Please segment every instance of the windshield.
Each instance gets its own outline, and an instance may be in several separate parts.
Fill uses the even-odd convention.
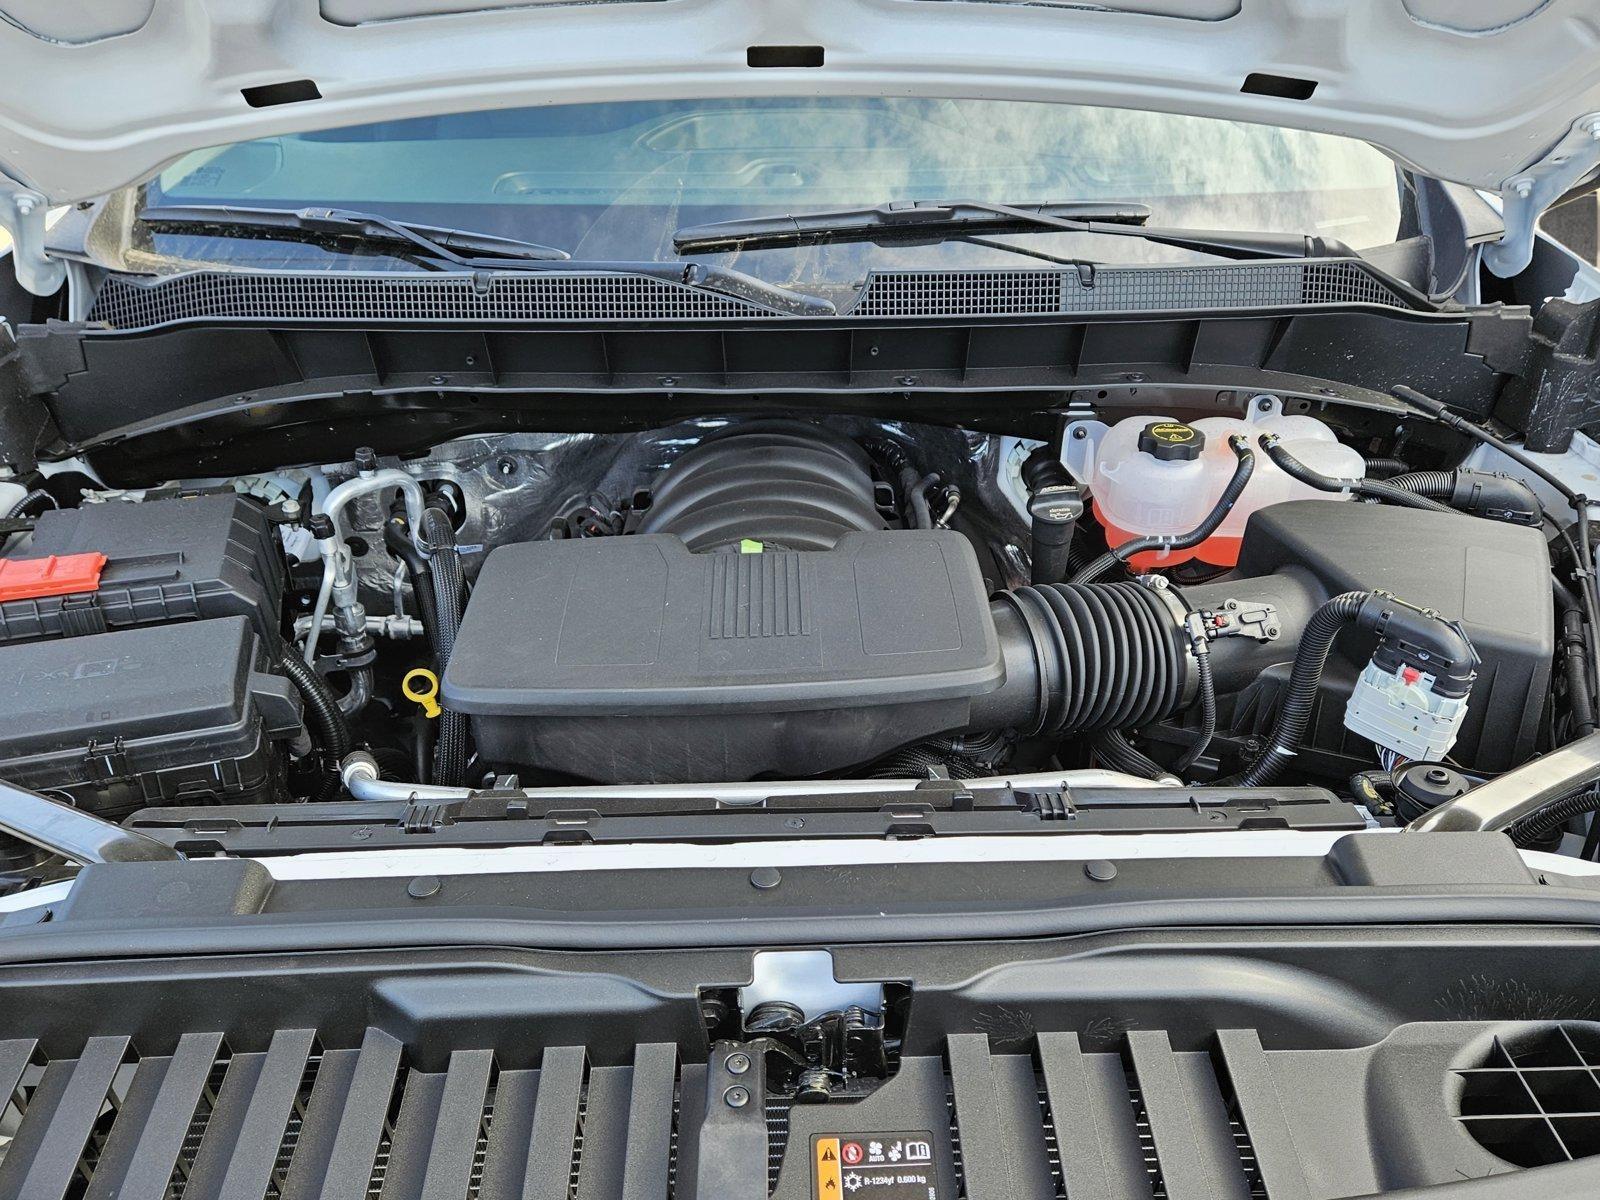
[[[1155,225],[1318,234],[1361,247],[1394,241],[1400,218],[1396,168],[1390,159],[1363,143],[1326,135],[1171,114],[1026,102],[838,97],[608,103],[516,109],[394,121],[258,140],[189,154],[146,185],[146,206],[222,204],[291,208],[333,206],[551,244],[583,260],[672,261],[675,229],[718,220],[911,200],[964,199],[1011,203],[1104,199],[1147,203]],[[708,256],[784,283],[842,282],[865,268],[1027,266],[1031,261],[994,246],[949,243],[768,249]],[[162,234],[148,244],[165,256],[243,263],[336,261],[310,246]],[[1040,232],[1005,236],[1011,243],[1105,261],[1189,261],[1195,252],[1088,234]]]

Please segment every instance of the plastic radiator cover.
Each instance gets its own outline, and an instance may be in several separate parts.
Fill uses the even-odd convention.
[[[831,551],[691,554],[675,535],[650,535],[504,546],[492,552],[481,572],[443,681],[444,704],[471,715],[478,747],[492,763],[547,767],[601,780],[635,782],[743,779],[760,772],[807,775],[863,762],[913,740],[965,725],[970,699],[1000,686],[1004,669],[977,562],[966,539],[953,531],[851,532]]]

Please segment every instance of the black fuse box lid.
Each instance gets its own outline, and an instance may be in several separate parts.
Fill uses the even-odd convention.
[[[269,673],[260,642],[245,617],[233,617],[13,645],[0,654],[0,779],[37,790],[65,790],[85,807],[102,810],[107,792],[132,785],[134,803],[166,802],[185,797],[233,797],[267,782],[270,741],[298,732],[302,720],[299,697],[287,680]]]
[[[248,617],[262,642],[275,654],[280,644],[279,617],[286,572],[274,529],[259,505],[239,495],[224,493],[136,502],[111,501],[46,512],[39,517],[31,542],[10,558],[23,560],[97,552],[108,556],[96,590],[75,594],[0,602],[0,643],[97,633],[117,628],[241,615]]]

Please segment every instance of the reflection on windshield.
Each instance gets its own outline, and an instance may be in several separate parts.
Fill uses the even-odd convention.
[[[1157,224],[1324,234],[1360,247],[1393,241],[1400,220],[1395,168],[1383,154],[1349,139],[1195,117],[1040,103],[975,100],[812,98],[617,103],[533,108],[405,120],[259,140],[187,155],[149,183],[146,204],[246,204],[258,207],[338,206],[561,245],[581,259],[671,260],[671,233],[680,226],[742,216],[873,205],[895,200],[962,198],[1012,203],[1112,199],[1148,202]],[[741,255],[740,267],[786,283],[874,266],[1028,265],[1003,250],[953,244],[936,247],[838,247]],[[1068,255],[1119,261],[1186,261],[1193,254],[1130,241],[1050,234],[1029,236],[1028,244]],[[315,254],[302,247],[229,241],[205,246],[204,257],[252,261]],[[156,248],[195,257],[194,239],[162,238]]]

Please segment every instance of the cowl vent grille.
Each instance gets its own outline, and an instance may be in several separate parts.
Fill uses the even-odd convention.
[[[551,272],[486,276],[386,274],[194,271],[153,281],[114,275],[105,282],[88,320],[128,331],[194,320],[441,322],[763,319],[781,315],[759,304],[641,276]],[[874,272],[845,316],[855,318],[1058,315],[1129,312],[1215,310],[1333,304],[1371,304],[1413,309],[1418,305],[1359,262],[1290,260],[1186,267],[1098,267],[1090,271],[1044,269]]]
[[[873,274],[851,315],[869,317],[967,315],[1081,314],[1145,311],[1229,309],[1327,304],[1375,304],[1408,309],[1415,304],[1359,263],[1344,261],[1284,261],[1188,267],[1096,267],[1092,272],[1036,270],[942,272],[883,272]]]
[[[1525,1168],[1600,1155],[1600,1023],[1569,1023],[1519,1030],[1515,1035],[1494,1037],[1487,1056],[1479,1066],[1455,1071],[1457,1086],[1456,1117],[1477,1142],[1499,1158]]]
[[[776,313],[761,306],[651,278],[623,275],[540,273],[495,275],[480,286],[472,277],[457,275],[259,273],[198,271],[147,283],[116,276],[106,280],[88,318],[121,329],[147,328],[189,320],[243,319],[278,321],[432,321],[463,322],[517,320],[698,319],[772,317]]]

